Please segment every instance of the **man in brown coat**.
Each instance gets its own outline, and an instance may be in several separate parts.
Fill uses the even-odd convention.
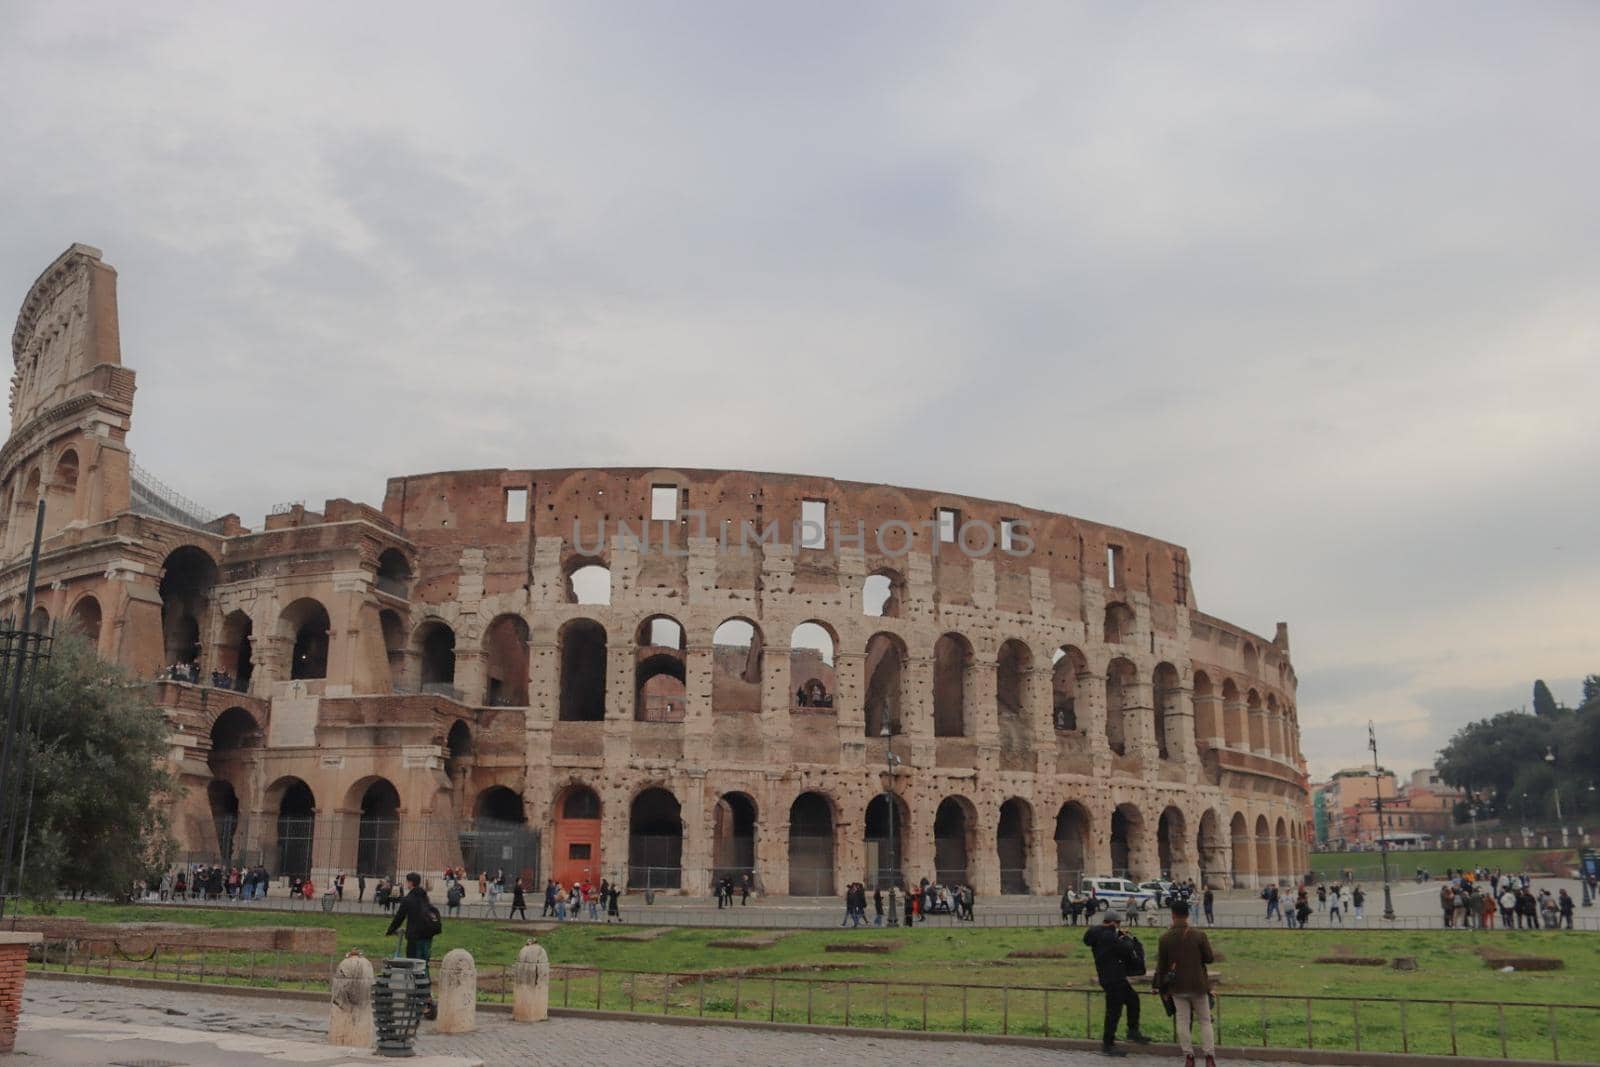
[[[1213,953],[1206,932],[1189,925],[1189,904],[1180,900],[1171,904],[1171,928],[1160,938],[1154,979],[1158,992],[1162,990],[1165,975],[1165,991],[1173,1000],[1176,1010],[1177,1033],[1185,1056],[1185,1067],[1196,1067],[1191,1025],[1198,1020],[1206,1067],[1215,1067],[1214,1030],[1211,1011],[1207,965],[1213,962]]]

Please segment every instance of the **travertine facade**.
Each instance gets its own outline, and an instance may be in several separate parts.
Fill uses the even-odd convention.
[[[875,869],[970,880],[978,892],[1057,892],[1060,879],[1119,870],[1249,883],[1303,871],[1308,812],[1286,626],[1268,640],[1197,611],[1183,548],[1124,530],[993,501],[803,476],[681,469],[480,470],[391,478],[381,510],[344,500],[275,514],[255,533],[230,516],[207,521],[134,470],[127,447],[135,375],[120,364],[114,272],[93,249],[75,245],[43,274],[25,300],[15,333],[11,436],[0,453],[0,611],[19,612],[36,499],[48,501],[35,623],[78,626],[111,658],[149,678],[192,663],[197,681],[162,681],[155,689],[173,727],[173,756],[190,788],[177,824],[192,856],[256,859],[281,873],[434,868],[460,860],[465,830],[521,822],[540,833],[537,853],[469,851],[468,862],[704,890],[715,873],[751,870],[768,892],[829,893]],[[788,536],[793,522],[821,511],[823,545]],[[777,523],[778,537],[750,545],[741,532]],[[1011,551],[984,543],[1006,524]],[[943,541],[941,518],[965,541]]]

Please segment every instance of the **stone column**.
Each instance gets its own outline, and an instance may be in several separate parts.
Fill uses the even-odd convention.
[[[933,878],[935,867],[934,821],[939,798],[934,798],[931,804],[922,802],[922,790],[907,789],[901,794],[907,805],[910,827],[897,825],[905,857],[905,874],[911,884],[919,883],[922,877]]]
[[[1226,701],[1224,705],[1225,727],[1225,742],[1227,747],[1239,751],[1250,751],[1250,746],[1244,701],[1236,696],[1234,700]]]
[[[1054,694],[1052,666],[1036,666],[1027,671],[1024,683],[1031,715],[1035,757],[1034,773],[1037,781],[1048,781],[1055,773],[1057,750],[1053,713]]]
[[[913,767],[927,768],[935,766],[936,743],[934,735],[932,693],[933,689],[933,661],[931,657],[908,655],[902,679],[902,727],[909,751],[896,747],[902,757]]]
[[[968,860],[969,872],[973,880],[973,888],[978,897],[992,897],[998,895],[1001,887],[998,850],[997,844],[998,812],[990,813],[985,807],[977,807],[978,801],[974,800],[977,811],[971,830],[971,844]]]
[[[1154,705],[1151,682],[1141,674],[1123,685],[1124,705],[1124,735],[1127,754],[1140,760],[1143,777],[1155,777],[1159,761],[1159,751],[1155,730],[1154,717],[1157,711]]]
[[[469,1033],[475,1030],[477,980],[474,959],[465,948],[451,949],[445,956],[440,971],[436,1031],[445,1034]]]
[[[1220,698],[1214,693],[1194,694],[1192,698],[1197,736],[1198,741],[1203,742],[1213,749],[1225,748],[1225,730],[1222,717],[1223,710]]]
[[[486,702],[485,657],[481,647],[462,647],[458,639],[455,655],[454,680],[452,684],[460,693],[462,702],[472,706],[480,706]]]
[[[702,895],[709,891],[712,862],[709,821],[712,815],[709,809],[704,770],[687,772],[681,800],[681,815],[684,826],[684,838],[682,844],[681,890],[690,895]]]
[[[964,701],[963,715],[967,732],[975,740],[976,768],[986,776],[999,770],[999,731],[997,697],[997,663],[994,655],[986,653],[982,658],[975,651],[964,673],[963,697]],[[984,892],[979,886],[973,885],[976,890]]]
[[[514,997],[512,1017],[516,1022],[538,1022],[547,1020],[550,985],[550,968],[547,952],[530,937],[519,952],[514,972]]]
[[[1027,882],[1030,893],[1059,895],[1064,888],[1057,884],[1053,813],[1034,810],[1028,838]]]
[[[842,767],[862,767],[866,748],[864,694],[864,652],[836,652],[836,678],[835,711]]]
[[[1084,731],[1089,752],[1095,757],[1097,774],[1109,773],[1109,758],[1111,754],[1106,735],[1107,711],[1104,679],[1089,671],[1082,671],[1077,676],[1077,691],[1079,695],[1076,705],[1076,712],[1080,729]],[[1103,773],[1100,766],[1103,760],[1106,769]]]
[[[1249,720],[1249,751],[1258,756],[1269,757],[1271,752],[1268,718],[1265,706],[1258,705],[1248,708]]]
[[[337,967],[331,985],[331,1002],[328,1043],[343,1047],[372,1048],[376,1039],[372,1003],[374,972],[370,962],[363,957],[359,950],[351,950]]]

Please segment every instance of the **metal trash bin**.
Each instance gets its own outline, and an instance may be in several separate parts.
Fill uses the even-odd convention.
[[[391,958],[383,961],[383,970],[374,981],[372,1009],[377,1037],[376,1050],[378,1055],[388,1057],[410,1057],[415,1055],[414,1042],[418,1028],[431,995],[431,984],[426,961],[406,958]]]
[[[323,911],[327,913],[334,913],[337,896],[333,890],[327,890],[323,895],[321,905]]]

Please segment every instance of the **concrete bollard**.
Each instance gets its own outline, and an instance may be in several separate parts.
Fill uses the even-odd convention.
[[[448,1034],[470,1033],[475,1029],[477,986],[475,963],[470,953],[461,947],[449,951],[444,958],[440,973],[436,1032]]]
[[[374,974],[372,966],[359,950],[351,950],[337,967],[331,985],[331,1006],[329,1028],[329,1043],[338,1046],[371,1049],[376,1041],[372,1001]]]
[[[519,952],[514,974],[514,989],[513,1020],[520,1022],[537,1022],[547,1020],[550,988],[550,970],[547,952],[530,937]]]

